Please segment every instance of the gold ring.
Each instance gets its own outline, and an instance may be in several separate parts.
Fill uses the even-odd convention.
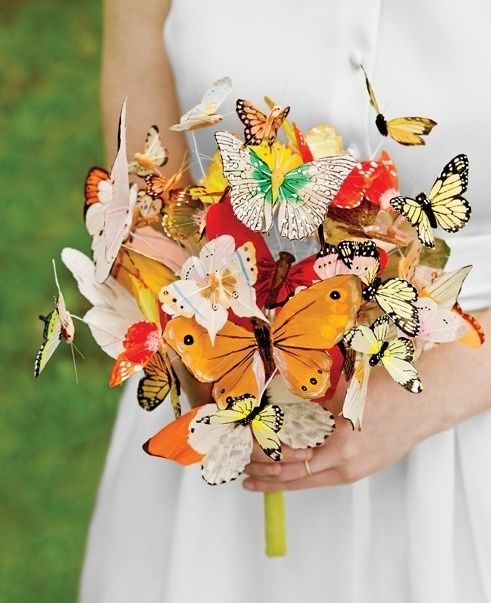
[[[313,474],[308,460],[305,460],[304,463],[305,469],[308,476],[312,476]]]

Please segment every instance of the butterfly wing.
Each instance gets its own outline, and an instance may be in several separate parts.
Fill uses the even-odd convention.
[[[215,136],[221,155],[224,174],[231,186],[230,197],[233,210],[238,219],[250,229],[254,231],[269,230],[271,226],[272,218],[271,171],[265,162],[260,159],[257,154],[248,149],[244,149],[241,141],[228,132],[216,132]]]
[[[242,99],[237,99],[236,104],[236,110],[239,118],[245,126],[244,133],[245,140],[243,145],[250,145],[255,146],[260,145],[264,138],[265,128],[267,121],[267,116],[249,101]]]
[[[36,355],[34,365],[34,376],[38,377],[55,351],[62,338],[62,324],[58,312],[54,310],[45,317],[40,316],[40,319],[44,322],[43,337],[43,341]]]
[[[214,81],[210,87],[204,94],[201,100],[200,107],[204,115],[211,115],[215,114],[230,92],[232,85],[231,77],[224,77]]]
[[[377,288],[375,295],[375,299],[380,307],[403,332],[410,336],[414,336],[418,333],[419,325],[418,311],[415,304],[418,298],[418,294],[416,288],[407,281],[399,278],[391,278],[386,281]]]
[[[272,330],[273,353],[276,364],[291,391],[302,398],[316,398],[322,396],[330,385],[329,373],[332,361],[327,351],[341,340],[346,330],[351,329],[361,302],[360,286],[356,278],[349,276],[338,276],[313,285],[297,294],[287,302],[274,318]]]
[[[96,279],[101,283],[107,279],[123,242],[128,236],[132,221],[132,212],[137,200],[137,190],[135,184],[130,191],[128,172],[128,166],[126,154],[126,99],[121,110],[119,133],[119,148],[111,171],[112,195],[105,207],[104,218],[104,226],[101,232],[94,235],[92,247],[94,256],[94,263],[96,267]]]
[[[377,101],[374,90],[369,80],[366,72],[363,66],[361,66],[362,69],[364,74],[366,87],[369,97],[370,104],[377,114],[381,114],[380,108]]]
[[[457,301],[459,295],[464,282],[473,267],[469,265],[444,274],[437,278],[434,282],[427,286],[421,291],[421,295],[430,297],[443,309],[451,310]]]
[[[334,431],[335,423],[333,415],[319,403],[299,400],[298,402],[284,403],[278,404],[283,413],[283,425],[279,433],[280,441],[296,449],[300,448],[313,447],[323,444],[327,437]]]
[[[264,369],[260,359],[256,340],[252,333],[240,326],[227,322],[221,331],[217,335],[213,346],[206,329],[197,324],[193,319],[182,317],[176,317],[169,321],[164,332],[164,337],[169,344],[179,355],[184,363],[197,379],[203,382],[215,382],[213,392],[214,398],[221,407],[226,406],[226,398],[230,396],[237,396],[247,392],[257,397],[264,382]]]
[[[422,385],[415,367],[411,364],[414,354],[414,346],[410,340],[403,338],[398,338],[391,341],[382,356],[381,361],[393,379],[411,393],[420,393],[422,390]]]
[[[351,422],[354,430],[361,430],[364,410],[368,387],[368,382],[370,373],[369,356],[366,354],[356,352],[353,374],[350,381],[345,397],[342,410],[342,416]]]
[[[290,107],[286,107],[279,112],[271,121],[271,125],[267,134],[268,138],[268,143],[271,148],[276,139],[278,131],[281,126],[285,120],[290,110]],[[272,111],[272,112],[276,110],[276,106]]]
[[[469,162],[466,155],[460,154],[453,158],[443,169],[440,175],[436,180],[428,196],[433,213],[439,226],[448,232],[455,232],[459,230],[468,222],[471,212],[471,208],[468,202],[461,195],[467,191]]]
[[[84,216],[85,218],[90,207],[96,204],[107,202],[111,195],[111,191],[110,176],[107,170],[99,167],[91,167],[86,177],[84,189],[85,196],[84,211]],[[88,229],[90,233],[89,226]]]
[[[414,117],[400,117],[388,120],[387,125],[388,135],[394,140],[400,144],[407,146],[425,145],[425,141],[421,136],[428,135],[437,124],[434,120],[424,117],[412,116]]]
[[[140,321],[129,328],[126,333],[123,344],[125,349],[117,358],[112,370],[109,383],[111,387],[115,387],[134,374],[142,369],[149,360],[155,355],[158,350],[159,342],[159,329],[156,324],[148,321]]]
[[[280,438],[278,433],[282,427],[284,415],[282,411],[278,405],[267,404],[255,415],[251,422],[251,427],[253,435],[256,440],[265,454],[275,461],[281,460],[281,445]]]
[[[285,174],[283,182],[279,188],[279,201],[278,224],[281,235],[293,240],[307,237],[322,223],[325,218],[328,206],[355,164],[355,160],[348,155],[321,158],[310,163],[302,164]]]
[[[167,425],[144,444],[143,448],[147,454],[172,460],[183,465],[189,465],[201,461],[205,455],[198,452],[189,444],[188,440],[190,429],[198,413],[206,412],[210,405],[205,405],[190,411]]]
[[[155,172],[156,169],[163,166],[167,163],[169,155],[167,150],[162,145],[158,126],[154,125],[148,129],[143,153],[135,153],[135,160],[128,165],[128,170],[130,174],[136,174],[141,177],[147,176]]]
[[[169,394],[176,418],[180,416],[181,412],[181,408],[179,400],[179,383],[170,363],[166,355],[158,351],[143,368],[145,376],[139,381],[137,393],[137,398],[140,406],[144,409],[149,411],[153,410],[163,402]]]
[[[434,246],[434,237],[433,230],[428,217],[423,209],[422,204],[415,199],[412,198],[399,196],[391,199],[390,201],[390,205],[405,217],[412,226],[416,228],[419,240],[426,246],[433,248]]]

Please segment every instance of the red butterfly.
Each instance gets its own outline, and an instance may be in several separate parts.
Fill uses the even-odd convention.
[[[124,350],[118,357],[114,363],[109,382],[110,387],[114,387],[120,384],[125,380],[143,368],[159,350],[159,344],[161,329],[156,323],[148,321],[140,321],[130,326],[126,332],[125,337],[123,342]]]
[[[332,202],[333,207],[349,209],[359,206],[364,198],[370,202],[383,208],[388,208],[390,199],[399,194],[399,187],[396,167],[389,155],[384,150],[378,160],[361,162],[357,163],[340,188]]]

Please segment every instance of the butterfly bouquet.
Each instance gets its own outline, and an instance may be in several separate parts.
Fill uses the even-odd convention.
[[[469,165],[466,155],[458,155],[446,163],[429,191],[412,198],[401,195],[396,166],[387,152],[360,162],[344,151],[342,141],[332,126],[321,124],[304,133],[288,118],[290,109],[267,99],[268,112],[241,98],[235,105],[244,129],[243,137],[228,131],[215,131],[217,151],[201,181],[191,187],[180,185],[187,162],[172,176],[162,171],[169,157],[156,126],[149,128],[144,149],[128,161],[126,149],[126,102],[121,112],[118,151],[111,170],[91,168],[85,181],[85,223],[92,240],[92,260],[75,249],[63,249],[62,259],[93,307],[82,318],[101,348],[115,360],[108,380],[111,388],[138,374],[138,404],[149,412],[168,399],[176,417],[142,446],[148,454],[174,460],[184,466],[200,462],[203,479],[213,485],[236,479],[247,467],[254,445],[274,461],[282,461],[282,446],[301,448],[323,445],[336,425],[329,403],[336,392],[344,394],[341,420],[350,420],[354,430],[361,429],[371,370],[384,370],[401,386],[415,395],[423,390],[415,362],[427,347],[450,340],[477,347],[485,338],[477,321],[458,306],[458,295],[471,266],[444,272],[450,248],[434,234],[438,226],[453,233],[466,225],[472,211],[465,197]],[[42,343],[34,364],[38,376],[62,339],[72,344],[75,330],[56,277],[57,291],[54,310],[46,317]],[[387,120],[381,114],[366,73],[365,78],[379,133],[407,146],[422,144],[436,122],[427,118],[405,117]],[[232,87],[229,77],[215,81],[198,105],[187,112],[172,129],[190,132],[222,121],[218,109]],[[280,493],[265,494],[267,551],[271,555],[284,554],[283,498]],[[184,411],[180,399],[183,395],[195,406]]]

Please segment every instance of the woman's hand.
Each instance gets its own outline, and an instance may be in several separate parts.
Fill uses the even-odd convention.
[[[399,461],[411,448],[424,439],[446,429],[491,406],[491,376],[489,370],[491,355],[491,347],[488,343],[478,349],[466,348],[457,344],[447,344],[426,353],[417,363],[424,387],[423,394],[411,394],[392,381],[383,368],[372,370],[361,432],[353,430],[350,423],[339,416],[335,432],[317,449],[297,450],[283,446],[283,461],[273,462],[256,446],[250,463],[245,469],[249,477],[244,482],[244,488],[260,491],[305,489],[320,486],[347,484],[363,478]],[[491,328],[490,311],[479,316],[485,330]],[[336,416],[341,411],[342,399],[336,399],[329,407]]]

